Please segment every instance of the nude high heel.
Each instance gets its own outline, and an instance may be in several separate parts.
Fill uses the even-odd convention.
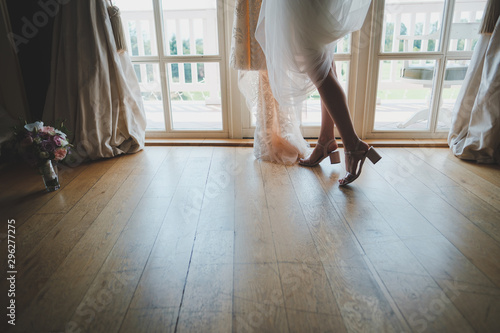
[[[306,160],[300,159],[299,162],[300,165],[305,166],[312,167],[317,165],[327,157],[330,157],[330,160],[331,164],[336,164],[340,163],[340,155],[338,151],[332,151],[328,152],[328,147],[329,147],[331,143],[335,141],[335,139],[332,139],[324,145],[319,143],[316,145],[323,149],[323,154],[315,161],[314,162],[310,161],[306,162]]]
[[[359,145],[363,141],[359,140],[354,151],[345,151],[346,158],[348,156],[358,158],[358,160],[355,173],[353,174],[348,171],[346,175],[343,179],[339,179],[340,186],[344,186],[351,183],[355,180],[360,176],[365,159],[368,158],[374,165],[382,158],[375,150],[371,145],[367,151],[358,150]]]

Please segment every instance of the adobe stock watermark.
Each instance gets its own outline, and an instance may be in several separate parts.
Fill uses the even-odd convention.
[[[95,320],[98,314],[106,310],[114,301],[114,296],[122,293],[126,286],[133,280],[133,276],[126,272],[115,272],[111,277],[106,285],[90,295],[87,295],[78,307],[71,321],[65,326],[65,332],[74,333],[86,332]]]
[[[428,306],[420,306],[417,311],[412,313],[409,318],[409,323],[416,332],[423,332],[427,330],[429,325],[437,319],[452,303],[459,295],[468,288],[464,285],[460,288],[457,281],[453,279],[453,283],[447,280],[443,282],[445,285],[443,289],[438,291],[436,296],[428,303]],[[424,294],[431,288],[427,287],[426,291],[424,291]]]
[[[39,11],[35,12],[31,18],[24,16],[21,19],[22,22],[21,35],[16,34],[12,32],[8,33],[8,37],[16,54],[19,53],[21,46],[29,43],[29,41],[36,37],[40,31],[40,30],[47,26],[50,21],[50,18],[54,18],[59,12],[62,5],[68,4],[71,0],[39,0],[37,4],[39,5],[40,9]]]

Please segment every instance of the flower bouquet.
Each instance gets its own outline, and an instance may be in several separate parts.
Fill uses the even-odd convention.
[[[67,135],[60,129],[65,129],[62,122],[59,129],[49,126],[44,126],[43,122],[37,121],[37,122],[14,128],[14,139],[18,146],[19,151],[22,157],[30,164],[38,168],[43,178],[47,191],[54,191],[60,188],[57,169],[57,162],[64,160],[70,151],[71,146],[67,140]]]

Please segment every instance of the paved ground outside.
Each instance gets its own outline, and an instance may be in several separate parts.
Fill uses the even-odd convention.
[[[220,105],[207,105],[203,102],[181,102],[183,103],[172,102],[172,122],[174,130],[204,130],[206,131],[222,129],[222,114]],[[419,121],[402,128],[398,128],[418,112],[422,110],[428,110],[428,106],[420,101],[397,101],[376,105],[375,130],[423,130],[427,129],[428,121]],[[164,118],[163,105],[161,101],[145,102],[146,113],[148,124],[148,130],[164,130],[165,126]],[[319,101],[313,101],[308,103],[307,110],[302,113],[303,126],[319,126],[321,117]],[[445,110],[439,118],[438,129],[445,130],[449,128],[451,110],[453,106],[453,102],[445,102],[440,110]]]

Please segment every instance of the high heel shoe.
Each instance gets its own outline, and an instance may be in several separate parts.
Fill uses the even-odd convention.
[[[323,153],[317,160],[313,162],[300,159],[299,162],[300,165],[305,166],[312,167],[317,165],[326,158],[330,156],[330,160],[331,164],[335,164],[340,163],[340,156],[339,152],[335,150],[333,151],[328,152],[328,148],[332,142],[335,142],[335,139],[333,139],[329,141],[324,145],[319,143],[316,144],[321,148],[323,148]]]
[[[359,177],[361,173],[362,167],[366,158],[368,158],[374,165],[382,158],[375,150],[371,145],[367,151],[359,150],[359,145],[363,142],[360,140],[356,145],[356,149],[353,151],[345,151],[346,159],[347,161],[347,157],[350,156],[355,158],[359,158],[356,164],[355,174],[349,172],[348,171],[346,175],[343,179],[339,179],[340,186],[344,186],[351,183]],[[359,169],[357,168],[359,164]]]

